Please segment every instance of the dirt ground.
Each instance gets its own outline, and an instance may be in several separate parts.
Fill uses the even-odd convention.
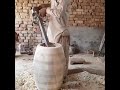
[[[84,59],[86,63],[74,65],[70,65],[70,62],[69,65],[69,69],[68,76],[66,82],[62,85],[61,90],[105,90],[105,62],[104,62],[97,57],[93,57],[92,55],[88,54],[77,54],[70,57],[70,61],[76,58],[80,59]],[[15,90],[37,90],[34,80],[33,75],[32,63],[33,61],[33,55],[16,55],[15,62]]]

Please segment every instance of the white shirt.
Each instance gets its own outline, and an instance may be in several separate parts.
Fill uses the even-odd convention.
[[[67,24],[67,15],[66,11],[69,0],[51,0],[51,8],[47,8],[46,12],[50,15],[50,18],[48,27],[47,34],[49,41],[55,43],[56,41],[56,37],[58,37],[63,31],[67,29],[66,22]]]

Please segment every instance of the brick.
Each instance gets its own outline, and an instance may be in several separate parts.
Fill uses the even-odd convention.
[[[37,42],[39,41],[35,39],[32,41]]]
[[[85,12],[81,12],[81,14],[87,14]],[[89,14],[90,14],[90,13],[89,12]]]
[[[32,22],[30,21],[26,24],[32,25]]]
[[[72,12],[68,12],[70,16],[71,15],[74,14]]]
[[[74,18],[70,18],[68,19],[72,21],[73,19]]]
[[[105,22],[101,22],[102,25],[105,25]]]
[[[27,24],[29,22],[24,21],[24,24]]]
[[[23,19],[26,17],[23,15],[21,15],[20,18]]]
[[[15,10],[15,14],[19,11]]]
[[[24,42],[24,39],[20,39],[19,42]]]
[[[22,33],[27,33],[27,31],[22,31]]]
[[[71,16],[68,16],[72,18],[76,16],[74,15],[70,15]]]
[[[74,18],[75,21],[79,19],[78,18]]]
[[[19,24],[15,24],[15,27],[19,27]]]
[[[73,23],[73,26],[77,26],[77,23]]]
[[[30,34],[29,32],[28,37],[32,36],[31,32]]]
[[[28,31],[32,31],[33,32],[32,30],[34,29],[31,27],[27,27]]]
[[[31,31],[28,31],[28,33],[33,34],[35,32]]]
[[[24,3],[27,4],[29,3],[29,0],[24,0]]]
[[[91,9],[95,9],[95,6],[91,6]]]
[[[35,39],[35,37],[30,37],[31,39]]]
[[[18,2],[18,0],[15,0],[15,2]]]
[[[29,10],[30,7],[28,6],[24,6],[23,9]]]
[[[77,12],[77,14],[82,14],[82,12]]]
[[[32,7],[32,4],[30,3],[27,5],[30,7]]]
[[[95,3],[97,1],[95,0],[91,0],[91,2]]]
[[[23,0],[19,0],[19,3],[23,3],[25,1]]]
[[[77,12],[73,12],[73,14],[77,14]]]
[[[87,9],[90,9],[92,7],[88,6],[87,5]]]
[[[19,36],[21,37],[25,36],[24,35],[20,33]]]
[[[34,34],[32,35],[35,37],[38,35]]]
[[[22,13],[24,12],[20,13],[20,16],[24,16],[28,14],[26,13]]]
[[[79,24],[80,22],[80,24],[84,22],[82,21],[78,21]]]
[[[81,9],[76,9],[77,12],[81,11]]]
[[[27,25],[27,27],[34,27],[31,25]]]
[[[18,7],[22,7],[22,4],[21,3],[17,3],[16,6]]]
[[[21,7],[17,7],[17,9],[22,9],[22,5]]]
[[[31,18],[28,14],[24,17],[27,19],[31,19]]]
[[[49,1],[44,1],[44,4],[47,4],[48,2]]]
[[[25,39],[24,42],[28,42],[29,41]]]
[[[19,25],[24,28],[27,28],[27,26],[28,25],[24,24]]]
[[[28,22],[28,19],[24,18],[24,22]]]
[[[103,15],[105,13],[100,13],[98,14]]]
[[[38,40],[38,43],[41,43],[41,40]]]
[[[35,7],[38,5],[34,3],[32,6]]]
[[[23,24],[23,21],[18,21],[19,24]]]
[[[20,13],[22,13],[22,9],[17,11]]]
[[[23,8],[24,6],[27,7],[27,3],[23,3]]]
[[[99,6],[99,3],[95,3],[95,6]]]
[[[27,13],[28,11],[29,10],[23,9],[23,12]]]
[[[41,0],[39,0],[39,1],[39,3],[42,4],[45,2]]]
[[[26,37],[21,37],[19,38],[24,40],[25,38]]]
[[[22,31],[17,31],[15,32],[19,34],[21,32]]]
[[[41,34],[37,34],[37,37],[41,37]]]
[[[37,4],[39,2],[36,0],[33,2]]]
[[[30,39],[30,37],[26,37],[26,39]]]
[[[100,15],[100,13],[96,13],[96,16]]]
[[[41,37],[36,37],[37,40],[41,39]]]
[[[37,27],[34,26],[33,31],[37,32],[35,31],[37,31]]]
[[[21,27],[20,26],[19,30],[22,31],[25,29]]]
[[[29,35],[26,33],[24,33],[24,36],[27,37]]]
[[[69,23],[74,23],[74,21],[69,21]]]
[[[39,45],[38,44],[38,42],[35,42],[35,46]]]
[[[20,29],[17,27],[15,27],[15,31],[18,31]]]

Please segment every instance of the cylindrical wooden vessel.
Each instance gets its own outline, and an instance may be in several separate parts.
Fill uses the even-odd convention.
[[[45,47],[39,44],[36,49],[34,57],[33,65],[34,71],[35,82],[37,86],[38,90],[58,90],[60,88],[63,81],[65,62],[65,58],[63,49],[61,44],[56,43],[55,46],[56,47]]]

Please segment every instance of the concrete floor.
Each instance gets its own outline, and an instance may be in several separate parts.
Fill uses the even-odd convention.
[[[81,80],[79,80],[75,81],[77,83],[81,83],[83,87],[83,88],[80,89],[81,86],[74,86],[78,88],[73,90],[104,90],[105,86],[104,87],[105,83],[104,79],[105,77],[105,63],[101,61],[98,57],[93,57],[92,55],[88,54],[77,54],[75,55],[74,55],[70,57],[70,61],[72,60],[76,58],[82,59],[81,58],[85,60],[85,62],[90,62],[87,64],[82,64],[74,65],[70,65],[70,62],[69,63],[68,81],[63,85],[63,90],[72,90],[70,86],[69,89],[68,89],[68,85],[69,86],[73,85],[74,82],[73,81],[69,82],[70,79],[74,77],[75,80],[75,77],[79,78],[78,77],[78,76],[81,77]],[[32,73],[32,67],[33,55],[16,55],[15,60],[15,70],[16,86],[16,90],[37,90],[35,85]],[[85,87],[83,81],[84,83],[85,81],[83,80],[82,82],[82,78],[86,77],[87,78],[88,76],[92,78],[91,79],[94,77],[96,77],[96,80],[92,80],[89,85],[86,86]],[[97,83],[96,85],[96,82],[102,83],[102,86],[101,86]],[[102,80],[98,79],[102,77]],[[88,81],[86,81],[86,83],[88,83]],[[87,88],[86,88],[87,86],[89,87]],[[29,86],[30,88],[27,87]],[[93,83],[94,81],[94,85]],[[85,77],[82,77],[83,76]],[[67,86],[67,89],[66,88]]]

